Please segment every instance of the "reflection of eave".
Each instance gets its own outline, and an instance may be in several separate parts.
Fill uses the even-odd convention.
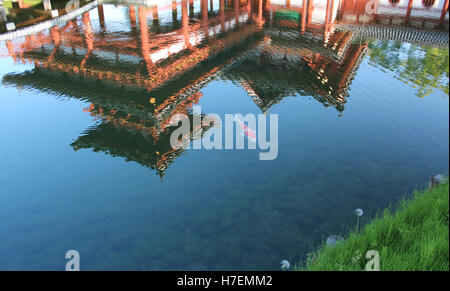
[[[266,113],[270,107],[278,103],[285,97],[298,94],[306,96],[311,96],[326,106],[332,105],[340,112],[344,111],[344,106],[346,102],[347,90],[367,49],[367,44],[348,44],[348,50],[340,63],[314,52],[311,54],[313,59],[309,59],[301,54],[297,55],[293,51],[290,55],[286,54],[284,58],[280,56],[279,50],[283,51],[285,47],[273,46],[268,37],[264,45],[260,45],[258,49],[248,52],[245,58],[230,71],[226,73],[227,78],[240,84],[261,110]],[[284,72],[282,77],[277,72]]]
[[[75,151],[82,149],[91,149],[96,152],[101,151],[114,157],[123,157],[128,161],[134,161],[150,169],[155,170],[160,177],[164,176],[166,168],[175,161],[177,157],[183,154],[184,149],[173,149],[170,143],[170,136],[174,128],[168,129],[163,135],[155,137],[152,132],[144,128],[139,127],[139,125],[132,127],[127,123],[123,123],[118,119],[113,119],[107,120],[102,117],[103,122],[100,124],[87,130],[75,141],[71,145]],[[203,124],[199,127],[191,127],[191,131],[183,139],[191,140],[202,137],[204,133],[209,130],[212,124]]]
[[[449,44],[449,37],[448,32],[442,31],[428,31],[409,27],[397,26],[371,25],[364,25],[341,23],[336,24],[336,29],[355,32],[355,36],[357,36],[364,39],[371,38],[383,40],[392,40],[413,43],[413,44],[431,46],[437,46],[445,48],[448,48]]]
[[[272,42],[280,47],[284,47],[291,52],[306,50],[313,51],[320,54],[325,57],[332,59],[339,63],[343,62],[343,58],[346,54],[349,46],[352,42],[354,38],[354,34],[350,32],[339,33],[339,32],[334,33],[328,44],[323,44],[323,37],[306,32],[307,33],[302,33],[295,31],[270,29],[266,29],[264,32],[266,36],[270,36]]]

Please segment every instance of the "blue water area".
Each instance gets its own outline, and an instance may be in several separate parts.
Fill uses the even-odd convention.
[[[225,11],[221,10],[222,1],[213,1],[204,14],[200,1],[195,1],[193,9],[183,0],[173,17],[173,10],[161,10],[156,17],[151,7],[105,4],[89,11],[52,30],[4,41],[0,50],[0,231],[0,270],[64,270],[67,250],[78,250],[83,270],[278,270],[281,260],[300,263],[330,235],[344,234],[356,225],[355,208],[364,209],[363,224],[384,208],[426,186],[433,173],[449,174],[449,49],[438,40],[392,39],[361,34],[337,25],[333,30],[313,17],[302,32],[302,13],[294,17],[284,5],[281,13],[272,13],[278,6],[263,5],[261,13],[257,2],[242,1],[237,10],[234,1],[227,1]],[[175,112],[193,117],[192,107],[200,105],[203,116],[217,115],[224,122],[226,114],[278,114],[278,154],[275,160],[259,160],[260,149],[172,149],[168,140],[175,126],[166,125]],[[329,20],[337,22],[342,15],[337,12]],[[437,33],[441,30],[429,30],[420,33]],[[203,134],[215,129],[205,126]]]

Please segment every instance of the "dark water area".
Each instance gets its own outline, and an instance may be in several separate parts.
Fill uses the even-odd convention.
[[[48,15],[39,21],[52,21],[41,1],[4,2],[5,15],[0,25],[0,270],[64,270],[66,251],[73,249],[80,253],[82,270],[279,270],[281,260],[301,262],[330,235],[343,234],[356,224],[355,208],[364,209],[363,223],[388,206],[426,186],[432,173],[449,174],[449,77],[448,14],[441,14],[446,1],[386,1],[380,1],[375,10],[367,5],[370,1],[326,0],[284,1],[250,0],[206,1],[150,1],[145,5],[137,1],[82,2],[79,6],[92,5],[87,11],[43,30],[33,26],[37,15]],[[201,105],[202,116],[233,114],[278,114],[278,156],[275,160],[259,161],[259,150],[172,149],[170,119],[181,112],[194,119],[193,105]],[[203,139],[212,126],[205,126],[198,138]],[[15,24],[16,29],[8,32],[6,22]],[[61,1],[53,5],[63,15]],[[29,26],[27,35],[14,34]]]

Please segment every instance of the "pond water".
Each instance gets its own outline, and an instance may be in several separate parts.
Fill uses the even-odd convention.
[[[221,1],[179,1],[158,1],[159,6],[106,2],[48,29],[29,33],[25,36],[4,38],[0,50],[0,270],[63,270],[67,261],[65,254],[71,248],[80,252],[82,270],[278,270],[282,259],[300,263],[330,235],[344,234],[356,224],[355,208],[364,209],[363,224],[382,209],[426,186],[432,173],[449,174],[449,78],[448,13],[441,22],[441,10],[445,1],[438,1],[429,9],[416,0],[410,11],[407,1],[381,1],[377,11],[371,14],[364,9],[369,1]],[[200,105],[203,114],[278,114],[278,157],[273,160],[259,161],[259,150],[171,149],[168,119],[177,113],[192,114],[192,105]],[[14,21],[15,13],[24,19],[30,9],[45,10],[38,0],[36,6],[8,8],[7,21]]]

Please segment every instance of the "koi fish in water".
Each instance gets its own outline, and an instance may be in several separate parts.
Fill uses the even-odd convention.
[[[236,118],[235,119],[236,123],[239,127],[240,131],[240,134],[246,137],[253,142],[256,142],[256,132],[254,131],[250,128],[243,122],[240,119]]]

